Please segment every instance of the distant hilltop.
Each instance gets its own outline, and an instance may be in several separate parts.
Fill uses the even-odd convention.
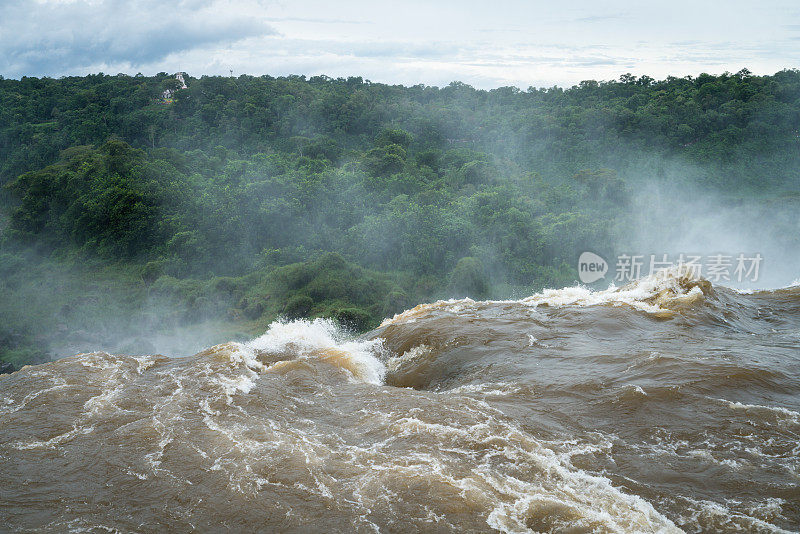
[[[184,76],[187,74],[183,72],[177,72],[174,76],[176,80],[180,82],[180,86],[173,89],[166,89],[162,94],[162,99],[164,103],[172,103],[173,99],[172,98],[175,92],[179,90],[186,89],[187,87]]]

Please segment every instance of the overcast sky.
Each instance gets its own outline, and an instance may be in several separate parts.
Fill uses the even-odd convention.
[[[444,85],[456,79],[484,89],[512,84],[521,88],[573,84],[585,79],[612,80],[627,72],[662,78],[668,75],[735,72],[745,67],[759,74],[800,67],[800,0],[723,1],[673,0],[666,2],[620,1],[477,1],[283,0],[0,0],[0,74],[6,77],[80,75],[95,72],[141,74],[185,71],[196,77],[205,74],[241,74],[358,76],[387,83]]]

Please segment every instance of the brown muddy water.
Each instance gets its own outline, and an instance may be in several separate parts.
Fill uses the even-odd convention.
[[[90,353],[24,369],[0,379],[0,530],[17,532],[793,532],[800,528],[800,287],[745,294],[673,273],[643,280],[625,288],[594,292],[580,288],[547,291],[519,301],[477,302],[466,299],[423,305],[398,315],[364,337],[353,338],[324,320],[273,323],[264,335],[245,344],[227,343],[185,358]]]

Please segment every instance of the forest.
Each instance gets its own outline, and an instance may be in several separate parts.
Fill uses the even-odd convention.
[[[542,288],[575,285],[577,256],[588,249],[611,257],[624,248],[635,215],[647,205],[641,194],[645,184],[660,183],[711,193],[730,205],[755,201],[765,213],[782,213],[783,226],[775,229],[789,247],[800,247],[800,71],[791,69],[760,77],[744,69],[739,72],[663,79],[625,75],[614,81],[585,81],[573,87],[477,89],[456,81],[445,87],[385,85],[358,78],[184,75],[186,87],[172,74],[0,79],[0,363],[4,370],[90,350],[180,353],[215,342],[252,337],[277,318],[332,317],[354,332],[363,332],[404,309],[432,299],[466,297],[477,299],[521,297]]]

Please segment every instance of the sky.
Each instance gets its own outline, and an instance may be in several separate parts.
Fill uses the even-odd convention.
[[[619,1],[462,1],[298,0],[0,0],[0,73],[3,77],[84,75],[89,73],[126,74],[186,71],[192,76],[240,74],[358,76],[377,82],[442,86],[457,80],[479,88],[571,86],[585,79],[610,80],[629,73],[657,78],[738,71],[745,67],[757,74],[770,74],[782,69],[800,67],[800,0],[725,1],[673,0],[666,2]]]

